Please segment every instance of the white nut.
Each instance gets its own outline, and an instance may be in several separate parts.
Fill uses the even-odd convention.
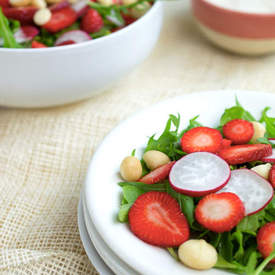
[[[99,1],[96,1],[102,5],[106,6],[110,6],[110,5],[114,4],[113,0],[97,0]]]
[[[266,128],[261,123],[253,121],[252,123],[254,128],[254,134],[251,140],[252,143],[255,143],[256,142],[258,138],[264,137],[265,131],[266,133]]]
[[[133,7],[130,11],[130,14],[135,18],[139,18],[143,16],[151,7],[151,6],[148,2],[144,2],[140,4],[138,4],[134,9]]]
[[[139,0],[122,0],[122,4],[125,5],[130,5],[135,3]]]
[[[265,164],[258,165],[256,166],[251,169],[252,170],[258,174],[266,179],[268,179],[270,170],[271,170],[272,165],[269,163]]]
[[[12,6],[17,7],[21,7],[28,6],[31,2],[31,0],[9,0],[9,2]]]
[[[139,159],[133,156],[129,156],[125,158],[124,159],[121,164],[120,169],[120,173],[123,179],[124,179],[127,181],[136,181],[141,178],[142,174],[142,167],[141,163]]]
[[[194,269],[203,270],[209,269],[211,268],[216,264],[217,260],[217,252],[215,248],[204,240],[189,240],[184,243],[179,247],[178,251],[178,255],[181,262],[185,264],[185,265]]]
[[[51,18],[51,11],[47,8],[43,8],[45,9],[41,9],[36,12],[34,16],[34,20],[33,18],[35,24],[39,26],[41,26],[47,23]]]
[[[147,167],[151,170],[153,170],[161,166],[170,162],[170,158],[165,154],[162,152],[155,150],[149,150],[151,151],[147,151],[143,156],[143,160],[145,161]]]
[[[33,6],[38,8],[39,9],[43,9],[47,7],[47,4],[45,0],[32,0],[32,4]]]

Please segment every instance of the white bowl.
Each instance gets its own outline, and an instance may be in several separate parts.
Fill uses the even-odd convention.
[[[119,210],[122,189],[118,186],[117,182],[121,181],[119,174],[119,166],[124,157],[130,154],[134,148],[139,158],[149,138],[154,133],[159,134],[163,131],[166,122],[170,114],[175,114],[179,113],[181,116],[181,125],[180,129],[187,127],[190,118],[200,114],[199,121],[206,126],[217,126],[219,123],[219,119],[225,109],[235,104],[235,95],[237,96],[241,104],[257,118],[259,118],[263,109],[267,104],[273,108],[269,114],[274,117],[275,99],[275,95],[261,92],[235,91],[221,91],[194,93],[171,99],[157,104],[134,115],[123,122],[114,129],[110,134],[106,136],[94,155],[89,167],[84,188],[84,193],[87,210],[95,229],[100,235],[111,251],[138,273],[145,275],[165,275],[169,274],[178,275],[229,275],[230,273],[222,270],[214,269],[203,271],[191,270],[173,259],[165,249],[149,245],[137,238],[130,230],[127,224],[119,223],[116,218]]]
[[[0,105],[19,107],[45,107],[70,103],[76,101],[82,100],[102,91],[116,81],[124,76],[149,55],[158,39],[161,28],[163,15],[162,10],[162,4],[158,0],[144,16],[132,24],[125,28],[108,36],[91,41],[73,45],[43,49],[10,49],[0,48]]]

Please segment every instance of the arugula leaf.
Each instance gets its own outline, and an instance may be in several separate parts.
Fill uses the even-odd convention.
[[[121,187],[128,186],[134,186],[140,189],[141,190],[146,192],[151,191],[165,191],[166,189],[166,185],[161,183],[157,184],[147,184],[139,182],[120,182],[118,183]]]
[[[118,221],[122,223],[124,223],[128,221],[128,214],[130,209],[132,205],[132,203],[128,203],[126,204],[122,204],[120,207],[120,209],[118,215]]]
[[[222,234],[220,243],[218,249],[221,254],[227,261],[232,262],[233,260],[233,250],[232,237],[230,232],[226,232]]]
[[[230,262],[226,260],[219,254],[218,255],[218,259],[216,265],[215,263],[215,268],[227,269],[236,273],[243,274],[245,267],[235,262]]]
[[[264,122],[266,126],[267,136],[268,137],[273,138],[271,137],[275,137],[275,118],[271,117],[268,116],[267,113],[271,108],[270,107],[266,107],[262,112],[262,116],[261,117],[260,122]]]
[[[262,272],[266,266],[271,260],[275,258],[275,243],[273,247],[273,252],[266,258],[265,259],[258,267],[253,275],[258,275],[262,274]],[[275,273],[274,269],[271,274],[273,274],[274,275]]]
[[[243,239],[243,235],[241,231],[239,230],[238,230],[232,234],[232,238],[236,240],[239,245],[239,247],[235,254],[234,255],[234,259],[239,260],[241,260],[244,254]]]
[[[111,34],[111,31],[108,29],[110,28],[104,27],[99,31],[94,33],[91,33],[90,36],[94,39],[95,39]]]
[[[127,185],[123,187],[123,193],[124,197],[128,203],[134,203],[137,198],[144,193],[144,191],[135,186],[128,185],[127,187]]]
[[[5,16],[2,11],[1,6],[0,9],[0,37],[2,37],[4,41],[4,42],[3,46],[6,48],[21,48],[21,46],[17,43],[13,34],[13,32],[9,25],[9,21]]]
[[[256,121],[256,120],[249,111],[245,110],[238,100],[237,96],[235,96],[235,100],[236,106],[243,108],[244,112],[243,119],[250,121]]]
[[[252,252],[249,258],[246,268],[246,274],[249,275],[253,275],[255,271],[255,269],[257,265],[257,260],[258,256],[256,251],[255,251],[253,252]]]
[[[250,216],[246,216],[237,226],[237,231],[243,232],[256,236],[256,232],[263,224],[265,214],[265,210],[263,210],[259,212]]]
[[[166,124],[165,128],[163,132],[158,139],[155,139],[155,135],[154,135],[150,137],[146,147],[145,152],[149,151],[150,150],[155,150],[160,151],[164,153],[169,156],[172,160],[176,160],[180,158],[181,156],[185,154],[185,153],[180,150],[180,147],[178,143],[178,132],[180,121],[180,116],[178,113],[178,116],[173,115],[169,115],[169,118]],[[176,127],[174,128],[176,129],[172,130],[172,126]]]

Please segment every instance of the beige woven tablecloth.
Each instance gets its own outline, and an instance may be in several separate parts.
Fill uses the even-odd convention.
[[[167,7],[167,16],[161,38],[152,55],[140,66],[107,92],[84,102],[64,107],[40,110],[30,110],[0,109],[0,274],[96,274],[82,247],[77,226],[77,208],[80,191],[90,159],[96,147],[107,133],[120,121],[132,113],[163,99],[185,93],[202,90],[225,89],[245,89],[275,92],[275,55],[258,58],[250,58],[231,55],[213,47],[198,33],[193,23],[189,10],[189,3],[185,0],[174,2]]]

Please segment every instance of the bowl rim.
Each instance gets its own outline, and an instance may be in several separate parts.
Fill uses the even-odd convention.
[[[162,5],[161,0],[156,0],[152,6],[144,15],[134,22],[118,31],[114,32],[109,35],[99,38],[101,39],[96,39],[79,43],[75,44],[61,46],[57,46],[45,48],[1,48],[0,46],[0,54],[3,53],[18,53],[35,54],[48,53],[57,52],[61,51],[74,49],[78,48],[82,48],[86,46],[100,44],[100,43],[104,43],[104,41],[112,39],[114,37],[118,37],[129,31],[136,26],[141,24],[153,13]]]
[[[248,12],[244,12],[235,10],[228,8],[222,7],[214,4],[206,0],[196,0],[202,2],[210,8],[214,9],[218,12],[224,12],[230,14],[237,15],[245,17],[256,18],[274,18],[275,20],[275,12],[273,13],[264,13]]]

